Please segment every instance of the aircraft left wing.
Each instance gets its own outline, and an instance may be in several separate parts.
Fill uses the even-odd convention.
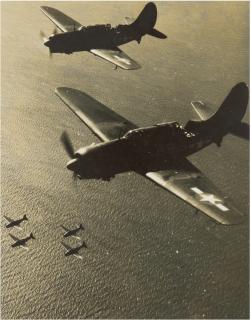
[[[65,14],[62,12],[54,8],[46,6],[41,6],[41,11],[57,26],[60,30],[64,32],[68,32],[72,31],[77,30],[83,26],[78,22]]]
[[[64,87],[55,88],[55,92],[70,109],[103,141],[108,141],[116,139],[122,136],[130,130],[137,128],[137,126],[116,113],[104,105],[88,95],[78,90],[70,88]]]
[[[137,62],[133,60],[120,49],[116,47],[112,49],[91,49],[90,52],[97,56],[98,56],[106,60],[123,69],[128,70],[133,70],[138,69],[141,67]]]
[[[194,166],[186,159],[177,164],[171,169],[154,172],[145,173],[146,177],[150,179],[165,189],[166,189],[208,216],[214,220],[222,224],[229,225],[238,224],[242,222],[243,216],[239,209],[234,206],[229,199],[222,194],[207,177]]]

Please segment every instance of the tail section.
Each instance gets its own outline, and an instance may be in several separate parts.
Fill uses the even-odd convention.
[[[79,229],[84,230],[84,228],[82,224],[80,224],[79,227]]]
[[[87,248],[87,246],[84,240],[81,245],[81,247],[83,247]]]
[[[133,22],[132,22],[131,26],[135,27],[140,33],[141,35],[142,36],[146,34],[153,35],[151,36],[159,38],[163,39],[167,36],[155,29],[154,28],[155,25],[157,20],[157,9],[155,4],[149,1],[139,15],[137,19]]]
[[[243,83],[239,83],[233,87],[228,95],[225,99],[216,113],[208,119],[203,121],[189,121],[185,128],[190,131],[195,133],[204,135],[210,138],[215,137],[216,141],[220,141],[226,133],[234,133],[235,129],[240,126],[242,118],[244,117],[248,104],[249,92],[248,88],[246,84],[242,82]]]
[[[226,130],[230,128],[241,121],[245,114],[247,107],[249,94],[247,85],[244,83],[239,83],[234,86],[228,95],[223,102],[219,109],[208,121],[216,125],[223,125]]]
[[[35,239],[34,235],[32,234],[34,233],[30,233],[30,238]]]
[[[23,219],[24,220],[28,220],[28,219],[26,215],[27,214],[24,214]]]

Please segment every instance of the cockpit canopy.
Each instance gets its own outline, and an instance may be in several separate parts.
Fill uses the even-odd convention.
[[[195,135],[194,134],[186,131],[182,125],[181,125],[177,122],[169,122],[167,123],[163,123],[157,124],[153,126],[141,128],[134,129],[127,132],[124,136],[124,138],[129,139],[127,138],[133,139],[137,137],[143,136],[147,136],[150,133],[164,130],[165,134],[169,135],[170,133],[170,136],[174,134],[176,135],[185,136],[189,138]]]
[[[87,30],[101,31],[106,30],[110,30],[111,28],[111,24],[96,24],[98,25],[86,26],[81,26],[78,30],[82,31]]]

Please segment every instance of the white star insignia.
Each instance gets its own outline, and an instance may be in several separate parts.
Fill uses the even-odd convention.
[[[208,204],[216,206],[219,209],[225,212],[230,210],[223,204],[223,200],[219,198],[212,194],[204,193],[203,191],[196,187],[192,187],[191,190],[198,195],[200,199],[199,201],[202,202],[207,202]]]
[[[116,57],[117,59],[118,60],[125,63],[125,64],[130,65],[131,65],[131,64],[130,60],[129,60],[125,58],[123,58],[117,55],[114,55],[115,59]]]

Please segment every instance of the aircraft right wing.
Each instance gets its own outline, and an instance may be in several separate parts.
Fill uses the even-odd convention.
[[[122,136],[130,130],[137,128],[137,126],[116,113],[104,105],[88,95],[78,90],[70,88],[64,87],[56,88],[55,92],[70,109],[103,141],[109,141],[118,138]]]
[[[60,30],[64,32],[68,32],[72,31],[77,30],[83,26],[78,22],[65,14],[62,12],[54,8],[46,6],[41,6],[41,11],[57,26]]]
[[[229,199],[220,192],[209,179],[186,159],[182,159],[184,160],[177,163],[170,169],[154,172],[148,172],[144,175],[165,189],[171,192],[183,200],[221,224],[230,225],[238,224],[242,222],[243,216],[239,209],[234,206]]]
[[[61,226],[66,232],[71,231],[62,225]]]
[[[137,62],[133,60],[120,49],[116,47],[112,49],[91,49],[90,52],[110,62],[123,69],[128,70],[133,70],[138,69],[141,67]]]
[[[67,250],[71,250],[72,248],[63,242],[60,243],[64,246],[64,248]]]
[[[20,239],[16,237],[10,233],[11,234],[9,234],[11,238],[15,241],[19,241]]]
[[[9,223],[14,221],[14,220],[4,215],[3,216]]]

